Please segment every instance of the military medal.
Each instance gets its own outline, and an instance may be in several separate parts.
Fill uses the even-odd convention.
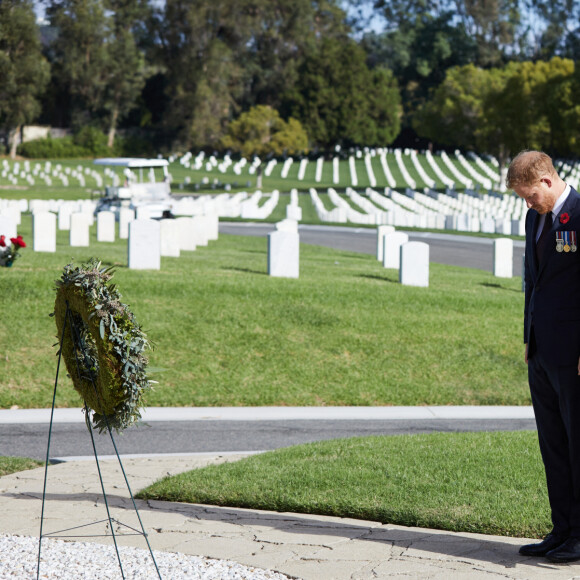
[[[576,252],[577,250],[576,233],[575,231],[571,231],[570,233],[571,241],[570,248],[572,252]]]
[[[563,232],[564,240],[564,245],[563,249],[566,253],[570,252],[569,235],[570,232],[566,231]]]
[[[563,251],[564,245],[564,240],[561,234],[561,232],[556,232],[556,250],[561,253]]]

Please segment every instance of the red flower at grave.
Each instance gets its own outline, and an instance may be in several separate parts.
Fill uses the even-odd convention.
[[[0,266],[4,267],[8,267],[12,266],[14,262],[20,255],[18,251],[21,248],[25,248],[26,244],[20,235],[10,239],[12,245],[10,246],[6,244],[5,237],[3,234],[0,238]]]
[[[569,214],[567,213],[563,213],[560,217],[560,223],[565,224],[569,222],[570,218]]]
[[[23,236],[19,235],[15,238],[11,238],[11,242],[16,246],[22,248],[26,247],[26,244],[22,238],[22,237]]]

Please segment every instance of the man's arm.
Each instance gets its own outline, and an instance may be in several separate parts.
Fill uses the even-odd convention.
[[[524,256],[524,290],[525,294],[524,315],[524,332],[525,356],[526,365],[528,361],[528,344],[529,340],[528,333],[528,325],[529,305],[533,287],[532,278],[530,270],[530,261],[531,257],[528,254],[528,247],[532,244],[526,244],[526,250]],[[530,212],[528,212],[526,216],[525,229],[526,227],[526,242],[531,235],[533,235],[533,220]]]

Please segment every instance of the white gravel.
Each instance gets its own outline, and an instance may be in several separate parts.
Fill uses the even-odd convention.
[[[111,580],[123,578],[114,547],[91,543],[73,542],[44,538],[42,544],[40,570],[40,578],[71,580]],[[153,551],[162,580],[288,580],[289,577],[272,571],[249,567],[233,562],[186,555],[178,553],[172,553]],[[36,578],[39,542],[38,538],[17,536],[0,535],[0,580],[16,578],[20,580]],[[148,550],[120,546],[119,551],[125,578],[134,580],[159,579]]]

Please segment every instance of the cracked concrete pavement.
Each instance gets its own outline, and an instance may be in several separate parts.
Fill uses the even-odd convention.
[[[455,580],[487,578],[526,579],[565,579],[580,578],[580,565],[554,565],[543,559],[521,557],[517,548],[530,540],[396,526],[352,519],[156,501],[136,501],[139,516],[148,535],[152,549],[236,561],[245,565],[270,569],[304,580],[367,580],[393,577]],[[43,529],[43,534],[68,535],[75,540],[111,543],[111,536],[84,537],[88,535],[106,534],[107,517],[95,460],[65,462],[49,466],[48,471]],[[43,489],[45,469],[41,468],[0,477],[0,533],[39,537]],[[199,454],[184,456],[160,456],[122,459],[128,482],[134,494],[159,478],[207,465],[240,459],[248,454]],[[132,531],[126,526],[141,529],[118,460],[99,460],[112,518],[117,521],[117,534]],[[118,535],[118,544],[147,548],[142,535]],[[86,526],[67,532],[62,531],[77,526]]]

